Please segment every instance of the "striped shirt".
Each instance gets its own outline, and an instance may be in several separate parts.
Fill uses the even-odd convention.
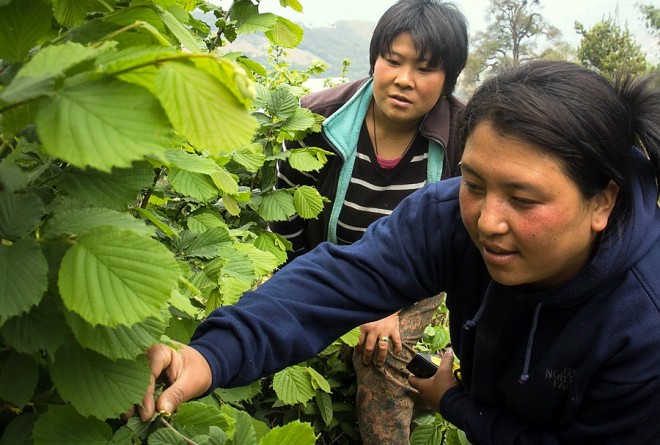
[[[410,148],[396,166],[390,169],[384,169],[379,165],[365,124],[363,123],[358,143],[357,154],[350,182],[347,191],[344,204],[338,219],[337,240],[339,244],[351,244],[361,238],[369,225],[381,217],[389,215],[397,204],[406,197],[427,183],[428,140],[418,133]]]

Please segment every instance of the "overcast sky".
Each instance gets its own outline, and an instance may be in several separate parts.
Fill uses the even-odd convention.
[[[647,30],[635,5],[636,3],[655,4],[656,0],[542,0],[540,11],[549,22],[562,31],[564,39],[576,47],[581,38],[574,30],[574,22],[579,21],[588,29],[601,20],[611,15],[618,18],[620,25],[626,24],[646,53],[648,58],[656,61],[660,60],[660,50],[655,40]],[[290,8],[280,8],[278,0],[261,0],[260,10],[274,12],[296,22],[301,22],[308,26],[319,26],[330,25],[338,20],[359,19],[377,21],[385,10],[396,1],[390,0],[299,0],[303,7],[303,13],[298,13]],[[468,19],[470,35],[485,28],[488,0],[453,0]],[[224,0],[220,2],[224,4],[231,2]]]

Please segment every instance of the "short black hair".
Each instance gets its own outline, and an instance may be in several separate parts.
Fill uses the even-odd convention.
[[[585,198],[591,198],[601,191],[612,181],[617,184],[620,190],[611,220],[613,228],[622,227],[632,208],[631,178],[635,173],[631,154],[633,145],[641,148],[650,160],[657,179],[660,175],[660,92],[654,85],[656,77],[652,74],[636,77],[630,74],[622,74],[616,79],[609,79],[592,70],[569,62],[536,60],[528,62],[485,81],[470,98],[463,115],[459,133],[462,146],[479,123],[488,122],[497,133],[527,142],[532,146],[557,158],[561,163],[565,173],[577,186]]]
[[[444,95],[452,93],[456,85],[457,79],[466,64],[468,53],[468,35],[466,18],[454,4],[433,0],[399,0],[385,12],[378,22],[372,36],[370,47],[370,74],[373,74],[375,63],[378,57],[387,55],[391,50],[392,43],[401,33],[409,33],[420,56],[424,57],[428,56],[428,63],[433,67],[441,67],[445,72],[446,78],[443,90]]]

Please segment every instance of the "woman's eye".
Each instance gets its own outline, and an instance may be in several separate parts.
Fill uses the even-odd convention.
[[[532,206],[538,204],[538,201],[520,197],[512,197],[512,201],[514,201],[517,205],[522,206]]]

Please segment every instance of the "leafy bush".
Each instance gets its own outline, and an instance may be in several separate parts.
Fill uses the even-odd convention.
[[[0,398],[1,444],[27,443],[274,444],[287,443],[312,444],[317,434],[309,423],[260,421],[242,407],[261,392],[261,382],[235,390],[219,390],[207,398],[184,404],[171,418],[162,414],[146,425],[131,417],[126,423],[118,419],[131,405],[139,402],[150,380],[144,349],[154,342],[187,341],[196,326],[215,307],[236,303],[244,291],[255,287],[285,260],[288,242],[267,230],[268,221],[285,219],[297,212],[308,219],[317,216],[324,200],[310,187],[273,191],[276,160],[287,158],[302,171],[321,168],[328,153],[313,147],[282,153],[279,148],[283,139],[297,139],[320,128],[321,118],[298,106],[304,72],[296,78],[299,84],[279,82],[265,68],[238,54],[220,54],[224,43],[245,32],[262,32],[279,48],[295,47],[303,36],[298,26],[279,16],[261,13],[249,0],[236,0],[229,11],[196,0],[0,0]],[[275,376],[272,386],[280,403],[304,403],[316,397],[322,418],[331,422],[327,395],[333,386],[312,367],[300,365]],[[216,18],[217,33],[190,13],[198,7]],[[301,10],[298,0],[281,0],[282,4]]]

